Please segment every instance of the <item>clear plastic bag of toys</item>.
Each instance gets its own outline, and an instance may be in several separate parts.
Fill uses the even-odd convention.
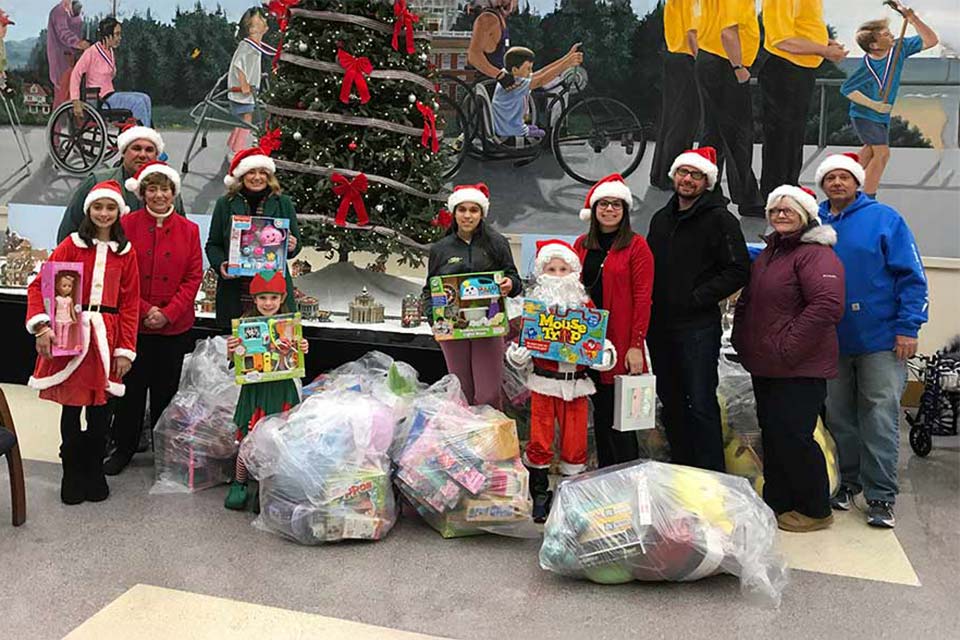
[[[239,393],[226,354],[226,337],[219,336],[198,341],[193,353],[185,357],[178,391],[159,419],[154,431],[155,463],[155,483],[149,493],[176,493],[193,492],[228,482],[233,478],[235,458],[237,452],[236,431],[233,419]]]
[[[378,540],[387,534],[396,521],[397,511],[390,479],[390,460],[388,455],[397,423],[391,407],[380,402],[369,393],[350,388],[336,388],[313,394],[291,411],[264,418],[242,442],[241,453],[251,475],[260,482],[260,514],[254,526],[304,544],[319,544],[348,539]]]
[[[540,556],[541,567],[559,574],[605,584],[617,584],[632,581],[693,581],[723,572],[740,578],[742,592],[764,603],[777,607],[787,580],[786,563],[776,550],[777,523],[774,515],[744,479],[694,468],[645,460],[592,472],[561,482],[545,527]]]
[[[401,492],[423,518],[445,538],[491,533],[520,537],[536,537],[538,533],[532,523],[528,473],[521,462],[515,423],[500,412],[486,406],[476,408],[464,406],[456,378],[448,375],[415,402],[410,431],[397,461],[396,483]]]

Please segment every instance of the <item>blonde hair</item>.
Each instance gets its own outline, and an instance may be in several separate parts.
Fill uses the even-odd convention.
[[[773,202],[771,207],[767,209],[766,213],[768,220],[769,220],[772,209],[781,203],[788,208],[797,213],[804,226],[808,225],[810,221],[810,218],[808,213],[800,204],[796,199],[788,195],[783,195],[774,202]]]
[[[889,28],[889,19],[872,20],[862,24],[858,29],[856,35],[856,42],[866,54],[871,52],[871,47],[876,41],[880,33],[884,30]]]
[[[274,173],[267,172],[267,184],[273,195],[280,195],[282,191],[280,184]],[[232,197],[238,194],[243,187],[242,175],[234,182],[232,186],[227,187],[227,196]]]

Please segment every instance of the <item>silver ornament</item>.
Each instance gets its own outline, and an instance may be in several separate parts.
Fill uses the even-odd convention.
[[[425,62],[426,60],[427,62],[428,57],[426,53],[421,53],[420,55],[420,59]]]
[[[411,104],[415,104],[417,100],[417,98],[415,94],[412,93],[408,95],[408,100]]]
[[[384,209],[384,206],[381,204],[379,204],[375,206],[375,208],[378,213],[382,213]]]
[[[309,48],[307,43],[300,41],[298,44],[298,50],[302,52],[306,52]]]
[[[300,141],[302,139],[302,135],[300,131],[296,131],[293,135],[293,139],[296,141]]]

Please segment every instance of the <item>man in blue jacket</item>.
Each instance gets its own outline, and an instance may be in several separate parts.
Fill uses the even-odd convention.
[[[828,156],[816,170],[816,180],[829,199],[820,205],[821,220],[835,228],[839,240],[834,248],[846,271],[845,313],[838,327],[840,353],[838,378],[828,381],[827,423],[837,443],[842,485],[832,502],[834,509],[849,510],[853,497],[862,490],[868,505],[867,524],[891,529],[895,522],[893,509],[898,491],[897,472],[899,442],[899,404],[906,379],[905,361],[916,353],[919,328],[927,321],[928,303],[926,278],[912,232],[897,211],[859,192],[866,175],[855,153]]]

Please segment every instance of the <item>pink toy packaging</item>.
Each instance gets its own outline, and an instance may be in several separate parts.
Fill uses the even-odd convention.
[[[52,356],[70,356],[82,353],[83,347],[83,329],[80,321],[83,284],[83,264],[68,262],[45,262],[41,268],[41,290],[46,310],[54,335],[52,350]]]
[[[254,276],[258,273],[266,271],[285,272],[288,247],[289,220],[282,218],[272,218],[252,216],[233,216],[227,265],[227,273],[236,276]]]

